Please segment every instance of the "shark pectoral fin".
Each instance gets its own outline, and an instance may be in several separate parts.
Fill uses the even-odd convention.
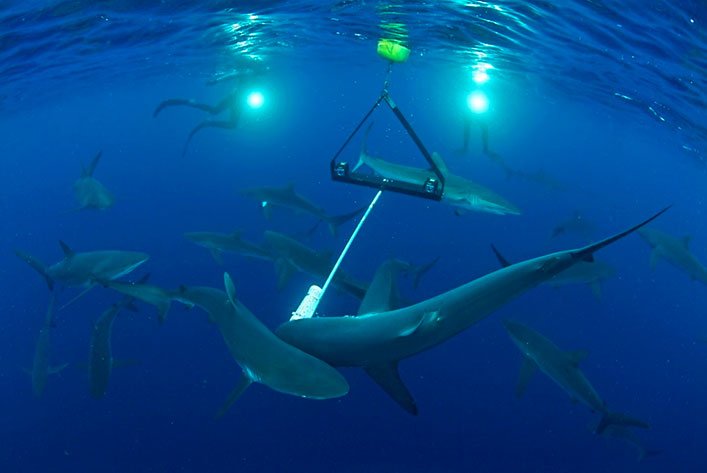
[[[595,281],[590,283],[590,287],[592,291],[593,294],[597,300],[601,301],[602,297],[602,293],[601,284],[597,281]]]
[[[566,352],[569,362],[575,366],[578,366],[582,361],[586,359],[589,354],[587,350],[578,350],[574,351]]]
[[[692,237],[691,235],[685,235],[682,239],[682,243],[685,248],[685,249],[689,250],[690,244]]]
[[[223,253],[220,249],[212,248],[209,250],[211,255],[215,261],[218,265],[223,266],[224,264],[223,257]]]
[[[90,291],[90,290],[94,288],[97,283],[95,279],[93,283],[92,283],[77,295],[59,308],[58,310],[62,310],[64,309],[78,300]]]
[[[651,270],[655,270],[656,266],[657,266],[657,262],[660,256],[657,249],[653,249],[651,252],[650,258],[650,262],[649,262]]]
[[[426,323],[431,322],[439,318],[439,310],[434,310],[436,311],[432,311],[421,313],[418,318],[411,323],[407,326],[402,328],[398,334],[399,337],[406,337],[414,334]]]
[[[224,403],[216,414],[214,419],[220,419],[240,397],[245,391],[253,382],[250,378],[243,373],[240,378],[239,382],[236,386],[231,392]]]
[[[271,218],[272,212],[272,208],[271,204],[267,201],[261,201],[261,206],[265,219],[268,220]]]
[[[227,293],[229,302],[235,307],[237,302],[236,295],[235,286],[231,277],[228,272],[224,272],[224,284],[226,292]]]
[[[417,415],[418,411],[416,403],[414,399],[400,377],[398,370],[398,362],[369,366],[364,368],[366,372],[387,394],[407,412],[413,415]]]
[[[283,289],[290,279],[295,270],[294,266],[285,258],[278,258],[275,262],[275,267],[278,279],[277,284],[278,291],[279,290]]]
[[[529,382],[537,370],[537,366],[535,362],[531,359],[527,357],[524,357],[521,367],[516,387],[516,397],[520,398],[523,396],[527,388]]]
[[[156,306],[158,311],[158,318],[159,324],[163,324],[166,320],[167,314],[171,305],[171,299],[167,299],[159,302]]]
[[[50,366],[48,369],[48,374],[57,374],[64,370],[65,368],[69,366],[69,363],[65,363],[57,366]]]

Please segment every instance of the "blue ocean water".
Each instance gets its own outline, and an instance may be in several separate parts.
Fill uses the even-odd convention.
[[[294,185],[297,191],[336,215],[367,205],[375,190],[330,181],[329,160],[379,95],[384,83],[429,150],[440,152],[451,171],[489,187],[521,208],[520,216],[469,212],[459,216],[446,204],[385,192],[342,264],[345,271],[369,281],[379,264],[391,256],[420,264],[440,256],[417,290],[403,277],[400,288],[408,302],[422,301],[498,269],[491,242],[513,262],[588,243],[585,235],[550,236],[554,227],[578,211],[596,226],[595,240],[633,225],[666,205],[674,205],[654,226],[677,236],[692,235],[691,249],[699,260],[707,261],[704,204],[707,70],[704,1],[431,2],[181,2],[117,1],[3,2],[0,11],[0,57],[3,184],[0,188],[3,329],[0,333],[0,469],[4,472],[200,472],[204,471],[411,472],[622,472],[705,471],[704,439],[707,434],[707,354],[704,285],[662,261],[651,271],[648,245],[634,234],[597,254],[617,270],[603,285],[600,301],[586,285],[535,288],[444,344],[401,362],[401,375],[418,403],[419,416],[406,414],[358,368],[341,369],[352,389],[345,398],[323,401],[297,399],[255,384],[220,421],[212,419],[241,373],[205,312],[173,304],[166,322],[159,326],[152,306],[118,315],[112,335],[114,358],[138,361],[137,366],[115,367],[106,396],[98,401],[89,396],[86,365],[93,322],[120,295],[97,287],[57,314],[51,333],[51,364],[71,363],[61,374],[51,376],[42,398],[34,398],[28,374],[49,297],[44,280],[12,253],[19,248],[50,264],[63,258],[58,239],[79,251],[114,249],[145,251],[151,258],[126,280],[150,272],[153,285],[170,288],[186,285],[222,286],[224,269],[234,277],[238,296],[271,330],[287,320],[317,276],[300,274],[279,291],[272,263],[226,254],[223,268],[182,234],[191,231],[237,231],[257,243],[268,228],[295,236],[314,248],[339,253],[355,225],[347,222],[335,239],[322,226],[304,240],[316,218],[282,210],[265,219],[260,204],[238,192],[248,187]],[[588,350],[582,369],[610,408],[644,419],[652,428],[634,432],[651,455],[639,461],[635,446],[591,432],[600,415],[571,399],[547,377],[538,374],[520,400],[513,394],[522,357],[500,323],[507,318],[522,321],[567,350]],[[153,117],[153,110],[162,100],[179,97],[215,104],[234,89],[229,76],[257,66],[266,103],[258,110],[243,110],[236,129],[202,129],[181,157],[187,135],[207,114],[174,106]],[[367,148],[387,160],[422,167],[427,165],[394,116],[383,105],[374,112]],[[101,211],[77,211],[71,185],[98,151],[104,153],[95,175],[117,197],[114,207]],[[391,69],[374,51],[381,36],[407,42],[411,58]],[[323,316],[355,314],[358,300],[331,289],[320,306]],[[466,106],[466,95],[477,88],[489,96],[489,112],[475,117]],[[362,144],[363,130],[344,151],[343,158],[355,162]],[[465,123],[471,123],[469,151],[460,154]],[[68,287],[57,292],[62,305],[81,290]],[[483,126],[498,162],[482,151]],[[476,85],[472,73],[485,69],[490,80]]]

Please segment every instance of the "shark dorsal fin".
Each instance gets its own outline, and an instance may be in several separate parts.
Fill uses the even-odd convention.
[[[589,352],[585,350],[576,350],[574,351],[567,352],[567,358],[574,366],[578,366],[580,362],[587,358]]]
[[[89,168],[85,168],[82,163],[82,177],[92,177],[93,174],[99,162],[102,155],[102,151],[99,151],[98,153],[91,162],[88,167]]]
[[[431,159],[434,164],[438,169],[444,178],[448,177],[449,171],[446,164],[440,154],[434,151],[431,155]]]
[[[66,258],[70,258],[70,257],[74,256],[75,252],[64,242],[60,240],[59,244]]]
[[[498,261],[501,265],[503,267],[507,267],[511,265],[511,264],[500,252],[495,246],[495,245],[491,244],[492,251],[493,251]]]
[[[295,194],[295,186],[294,182],[289,182],[285,187],[284,191],[285,190],[288,194]]]
[[[366,373],[397,403],[406,411],[413,415],[417,415],[418,410],[414,399],[400,377],[398,370],[398,361],[395,362],[369,366],[365,368]]]
[[[691,235],[685,235],[684,237],[683,235],[682,242],[684,247],[689,250],[692,237]]]
[[[236,239],[241,239],[243,231],[239,229],[240,230],[233,231],[230,236]]]

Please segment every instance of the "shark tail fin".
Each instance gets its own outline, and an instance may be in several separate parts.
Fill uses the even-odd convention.
[[[417,266],[412,266],[409,272],[413,278],[413,288],[417,289],[422,278],[439,260],[441,256],[437,256],[437,257],[427,263]]]
[[[47,284],[49,289],[53,291],[54,282],[47,272],[46,267],[43,263],[33,256],[19,250],[15,250],[15,254],[21,259],[27,263],[41,275],[45,278]]]
[[[330,232],[334,236],[336,236],[338,231],[339,226],[351,220],[363,212],[367,207],[362,207],[350,213],[341,215],[328,217],[325,219],[329,227]]]
[[[628,229],[595,243],[571,252],[574,259],[589,262],[594,262],[593,254],[597,251],[623,238],[646,225],[656,219],[672,207],[671,206],[667,206],[644,221]]]
[[[646,429],[650,427],[649,424],[641,420],[622,413],[612,412],[606,412],[602,417],[596,428],[595,434],[602,434],[608,426],[613,425],[628,427],[636,427]]]

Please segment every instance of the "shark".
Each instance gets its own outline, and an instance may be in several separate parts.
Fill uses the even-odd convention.
[[[467,179],[449,172],[446,164],[438,153],[432,153],[432,159],[444,178],[444,191],[442,197],[442,201],[455,207],[456,214],[460,215],[466,210],[502,215],[519,215],[522,211],[509,201],[491,190]],[[437,175],[431,170],[396,164],[368,154],[364,146],[359,155],[359,160],[353,170],[358,170],[361,166],[365,165],[384,178],[409,183],[422,185],[430,179],[437,179]]]
[[[52,290],[49,302],[43,325],[40,331],[35,347],[32,369],[30,373],[31,377],[33,393],[35,397],[41,397],[45,390],[49,375],[58,373],[68,366],[68,363],[53,367],[50,366],[50,348],[51,334],[54,324],[53,320],[55,301],[55,292]]]
[[[93,176],[95,170],[102,156],[102,152],[98,152],[87,168],[82,165],[82,172],[80,178],[75,181],[73,186],[76,200],[79,206],[79,210],[87,209],[98,210],[104,210],[113,206],[115,199],[105,186]]]
[[[64,258],[56,263],[47,267],[35,257],[19,250],[15,250],[16,255],[44,277],[49,288],[53,289],[55,282],[59,282],[68,287],[80,287],[89,288],[96,284],[96,280],[113,280],[128,274],[144,263],[150,257],[146,253],[129,251],[110,250],[83,252],[76,252],[61,240],[60,245],[64,254]]]
[[[618,425],[628,427],[649,428],[647,423],[624,414],[609,411],[607,406],[581,370],[579,364],[588,354],[583,351],[565,352],[551,341],[536,331],[515,321],[504,321],[504,326],[513,342],[521,351],[524,357],[516,392],[519,396],[523,394],[534,372],[539,369],[566,392],[573,401],[581,402],[592,410],[603,415],[595,430],[597,434],[601,434],[611,425]]]
[[[335,216],[329,215],[326,211],[295,191],[294,184],[290,184],[283,187],[260,187],[242,190],[241,194],[247,197],[253,198],[260,202],[262,208],[266,218],[270,217],[272,208],[275,207],[287,208],[296,212],[308,214],[313,216],[321,222],[327,223],[331,234],[336,236],[340,226],[360,214],[364,209],[362,208],[346,214]]]
[[[398,364],[402,360],[432,348],[455,336],[493,313],[508,302],[581,261],[591,261],[595,252],[621,239],[657,218],[669,208],[665,208],[639,224],[596,243],[579,248],[560,251],[509,265],[444,293],[403,308],[373,312],[356,316],[333,316],[292,319],[277,328],[276,333],[282,340],[336,367],[361,367],[390,396],[409,413],[417,414],[418,410],[414,399],[399,376]]]
[[[633,447],[636,452],[636,460],[640,462],[649,457],[652,457],[660,454],[662,450],[646,447],[641,440],[631,428],[623,425],[609,424],[602,433],[601,436],[610,439],[614,439],[622,441],[626,444]],[[596,431],[596,425],[590,427],[591,430]]]
[[[132,309],[132,297],[125,297],[121,302],[113,304],[100,315],[93,327],[90,343],[88,374],[90,394],[95,399],[99,399],[103,398],[107,390],[112,370],[115,365],[115,361],[112,355],[112,329],[115,318],[122,309],[126,307]]]
[[[662,231],[651,228],[644,228],[638,233],[649,245],[652,249],[650,260],[651,269],[655,267],[659,258],[663,258],[677,268],[685,272],[693,280],[697,280],[707,285],[707,270],[696,258],[690,250],[690,236],[686,236],[681,239],[672,236]]]
[[[174,294],[176,300],[200,307],[208,313],[210,321],[217,326],[232,356],[242,369],[242,374],[239,382],[216,416],[221,417],[252,383],[262,383],[276,391],[300,397],[314,399],[330,399],[347,395],[349,388],[347,381],[337,370],[326,363],[286,343],[272,333],[248,308],[235,298],[235,288],[231,277],[225,272],[224,281],[226,292],[216,288],[181,286]]]
[[[232,233],[202,232],[189,232],[184,234],[185,238],[190,241],[209,250],[213,258],[219,265],[223,265],[223,252],[234,252],[249,257],[271,261],[273,258],[270,252],[258,245],[247,241],[243,238],[241,230]]]
[[[266,231],[264,235],[266,243],[273,254],[278,276],[278,288],[283,288],[295,270],[301,271],[317,277],[326,278],[333,267],[332,256],[330,252],[318,252],[290,237],[281,233],[273,231]],[[341,270],[338,270],[332,281],[335,286],[360,299],[364,297],[367,286]]]
[[[150,275],[146,275],[139,282],[124,282],[112,280],[95,280],[101,285],[116,291],[130,298],[130,300],[135,299],[154,306],[157,310],[158,314],[158,320],[160,324],[165,322],[171,303],[174,298],[174,292],[162,288],[145,282]]]
[[[600,301],[602,293],[601,283],[615,275],[615,269],[608,264],[599,260],[592,261],[579,261],[574,265],[550,279],[544,284],[554,287],[558,287],[573,284],[585,284],[589,285],[595,297]],[[493,251],[502,266],[509,266],[510,262],[504,257],[494,245],[491,245]]]

